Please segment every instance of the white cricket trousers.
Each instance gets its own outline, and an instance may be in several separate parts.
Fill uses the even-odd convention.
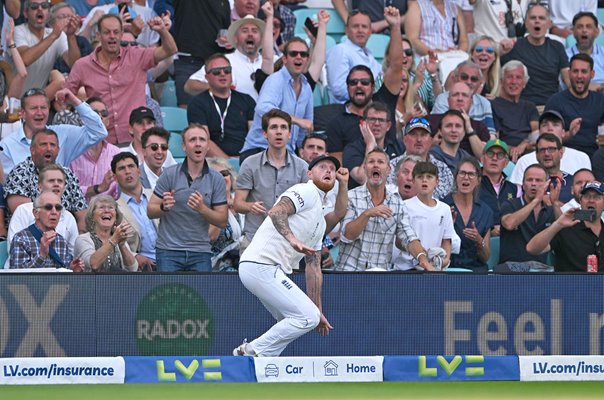
[[[261,264],[247,261],[242,261],[239,266],[239,276],[244,286],[262,302],[265,307],[278,322],[265,333],[256,339],[249,343],[257,355],[263,357],[272,357],[279,356],[289,343],[315,328],[320,323],[320,312],[318,308],[304,292],[276,265]]]

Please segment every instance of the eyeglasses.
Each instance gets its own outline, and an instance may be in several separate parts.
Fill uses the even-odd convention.
[[[359,83],[363,86],[370,86],[372,83],[371,79],[367,78],[362,78],[358,79],[349,79],[347,83],[350,86],[355,86],[359,84]]]
[[[153,151],[157,151],[160,147],[162,151],[167,151],[169,148],[168,144],[163,143],[159,144],[157,143],[153,143],[148,145],[144,148],[149,148]]]
[[[27,90],[22,97],[23,99],[31,96],[40,95],[46,96],[46,92],[43,89],[39,88],[34,88]]]
[[[490,150],[489,150],[485,153],[488,158],[491,158],[496,157],[496,159],[500,160],[506,158],[507,156],[507,154],[505,152],[501,151],[497,152]]]
[[[412,125],[418,123],[422,123],[428,125],[430,125],[427,119],[426,119],[422,117],[415,117],[410,120],[409,120],[407,124],[410,125]]]
[[[120,41],[120,46],[123,47],[134,46],[138,46],[138,43],[135,41]]]
[[[310,54],[309,53],[308,51],[299,51],[291,50],[287,52],[287,54],[289,57],[294,58],[298,56],[298,55],[303,58],[308,58]]]
[[[54,207],[55,210],[60,212],[63,208],[64,207],[60,204],[52,204],[48,203],[41,206],[35,208],[39,209],[43,209],[47,211],[52,211]]]
[[[411,57],[414,54],[413,49],[409,48],[403,50],[405,56]]]
[[[470,179],[476,178],[478,175],[478,173],[473,171],[459,171],[458,174],[458,176],[464,178],[466,177]]]
[[[365,120],[369,123],[371,124],[376,123],[384,124],[388,122],[389,121],[385,118],[371,117],[367,117]]]
[[[541,148],[539,148],[538,147],[537,152],[541,154],[549,153],[553,153],[559,150],[559,148],[557,147],[545,147]]]
[[[94,111],[102,117],[108,117],[109,113],[107,109],[100,109],[102,110],[93,109]]]
[[[227,66],[223,67],[219,67],[213,68],[207,71],[207,73],[208,73],[215,76],[219,76],[221,73],[222,72],[227,75],[232,73],[232,67],[230,66]]]
[[[218,172],[224,177],[231,176],[231,174],[229,170],[222,170]]]
[[[493,47],[486,47],[478,46],[476,47],[475,47],[474,51],[478,53],[485,52],[489,53],[487,54],[491,54],[495,51]]]
[[[465,81],[470,80],[470,81],[475,83],[479,81],[480,81],[480,77],[478,76],[473,75],[471,76],[465,73],[461,73],[460,72],[459,77],[462,81]]]
[[[41,3],[30,3],[29,5],[29,9],[33,11],[34,11],[40,8],[43,9],[48,9],[51,7],[51,3],[49,2],[45,2]]]

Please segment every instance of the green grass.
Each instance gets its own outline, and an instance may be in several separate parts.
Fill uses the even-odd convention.
[[[17,399],[22,400],[36,399],[49,400],[95,400],[99,399],[122,400],[155,400],[215,399],[258,400],[278,399],[283,400],[305,399],[322,400],[353,399],[437,399],[441,400],[464,399],[548,399],[603,399],[604,382],[385,382],[383,383],[331,383],[259,384],[255,383],[223,384],[156,384],[134,385],[58,385],[36,386],[0,386],[0,399],[5,400]]]

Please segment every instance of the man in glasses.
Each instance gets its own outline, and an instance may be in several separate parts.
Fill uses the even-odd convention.
[[[56,91],[60,89],[64,81],[62,77],[49,83],[49,77],[55,63],[59,58],[63,58],[70,68],[80,56],[80,52],[75,35],[79,26],[79,19],[73,14],[66,18],[53,18],[51,27],[46,27],[49,17],[50,1],[38,0],[25,0],[24,5],[24,13],[27,23],[16,26],[14,34],[15,44],[26,66],[28,74],[23,87],[24,92],[32,88],[45,88],[49,96],[53,97]],[[8,42],[8,46],[14,45]]]
[[[596,255],[598,260],[598,272],[604,271],[604,255],[602,248],[604,241],[604,232],[602,219],[597,217],[604,211],[604,185],[597,181],[586,183],[581,193],[580,204],[582,210],[593,209],[597,218],[593,220],[581,220],[575,217],[576,209],[568,210],[547,228],[532,238],[527,245],[527,250],[532,254],[541,254],[550,250],[554,251],[556,255],[554,268],[555,272],[586,272],[587,260],[587,255]]]
[[[332,48],[328,51],[326,63],[330,99],[330,103],[345,103],[350,100],[346,78],[352,66],[361,65],[367,66],[372,72],[373,79],[377,80],[382,74],[382,67],[375,57],[383,58],[384,54],[374,55],[366,46],[372,32],[370,16],[363,12],[349,13],[346,22],[346,33],[347,39]],[[401,16],[397,8],[391,6],[384,8],[384,17],[391,31],[390,43],[401,48],[400,27]]]
[[[500,249],[500,263],[510,262],[535,263],[547,264],[547,254],[534,255],[526,250],[527,244],[531,238],[548,227],[556,218],[556,211],[559,216],[559,208],[552,205],[558,201],[557,197],[559,193],[550,182],[549,176],[545,168],[538,164],[533,164],[526,169],[523,178],[521,197],[504,201],[501,206]]]
[[[189,122],[195,122],[205,126],[210,133],[210,142],[208,152],[208,157],[238,157],[248,131],[251,127],[254,114],[255,102],[252,97],[239,91],[231,89],[233,82],[233,71],[230,61],[224,54],[213,54],[206,62],[206,79],[210,88],[193,98],[187,109],[187,117]]]
[[[534,103],[521,99],[521,95],[529,79],[527,67],[520,61],[512,59],[502,67],[500,90],[499,96],[491,100],[491,104],[496,128],[499,133],[499,138],[505,141],[510,147],[510,153],[513,163],[525,153],[534,149],[534,139],[530,138],[531,133],[539,131],[539,113]]]
[[[31,202],[39,193],[38,174],[47,165],[57,163],[57,155],[60,151],[59,142],[56,132],[46,128],[35,132],[30,148],[30,156],[24,161],[15,166],[7,176],[5,190],[7,206],[11,214],[15,212],[16,208],[23,203]],[[79,184],[77,176],[66,166],[61,165],[66,173],[65,188],[62,197],[62,205],[75,216],[81,231],[85,231],[85,216],[87,208],[87,203]]]
[[[11,244],[10,268],[67,268],[77,272],[83,271],[84,263],[80,258],[73,259],[73,253],[64,237],[56,231],[63,207],[59,196],[51,191],[45,191],[35,198],[33,204],[33,213],[35,222],[15,235]]]
[[[100,116],[86,103],[81,101],[75,94],[67,89],[61,89],[55,96],[58,101],[66,103],[74,107],[84,126],[62,125],[49,125],[48,128],[57,133],[61,150],[56,157],[60,165],[67,166],[90,147],[107,137],[107,131]],[[25,160],[30,154],[30,146],[32,138],[35,132],[41,129],[46,129],[49,115],[50,101],[43,89],[30,89],[21,97],[21,113],[22,127],[17,131],[3,139],[0,144],[4,150],[0,155],[5,175],[9,173],[15,166]]]
[[[64,168],[56,164],[49,164],[41,169],[39,173],[39,181],[38,188],[40,193],[49,191],[55,194],[61,198],[66,186],[66,174]],[[26,228],[35,222],[33,202],[26,202],[17,207],[10,219],[7,241],[10,245],[13,238],[17,233]],[[62,210],[55,231],[63,237],[67,241],[70,251],[73,252],[75,241],[79,234],[77,224],[73,215],[66,210]],[[5,267],[11,263],[8,259]]]
[[[248,15],[232,23],[229,27],[227,35],[229,42],[235,49],[235,51],[225,56],[232,67],[232,84],[238,92],[246,94],[250,96],[256,101],[258,98],[258,93],[254,87],[254,82],[252,76],[256,70],[261,68],[262,62],[262,57],[259,50],[262,46],[262,39],[265,32],[265,22],[252,15]],[[207,64],[190,77],[185,84],[185,91],[189,94],[193,96],[200,94],[203,90],[208,90],[210,86],[208,79],[208,68]]]
[[[538,163],[546,169],[551,180],[553,186],[558,193],[559,202],[554,205],[559,209],[562,204],[572,199],[572,175],[562,170],[561,169],[561,161],[564,151],[561,140],[555,134],[545,133],[540,136],[536,143],[536,155]]]
[[[101,17],[98,23],[100,46],[91,54],[78,60],[73,66],[66,83],[66,87],[74,93],[84,86],[88,95],[101,97],[109,109],[110,126],[108,141],[114,144],[129,144],[132,139],[129,132],[128,123],[130,113],[135,109],[146,104],[145,86],[147,79],[147,70],[157,65],[158,62],[174,55],[178,49],[169,31],[171,24],[169,17],[154,17],[148,21],[149,27],[160,35],[161,45],[156,47],[148,48],[133,46],[122,47],[120,43],[123,32],[123,23],[119,16],[108,14]]]
[[[134,229],[135,233],[128,242],[141,270],[154,270],[156,263],[155,247],[157,236],[158,220],[147,218],[147,207],[153,193],[151,189],[143,187],[141,179],[141,171],[138,158],[132,152],[121,152],[114,157],[111,162],[111,170],[119,187],[120,194],[117,203],[125,221]]]
[[[165,164],[169,150],[169,146],[170,132],[162,128],[156,127],[148,129],[142,134],[141,141],[143,148],[143,160],[140,173],[141,181],[144,187],[153,190],[159,178],[165,167]]]
[[[295,36],[291,41],[286,44],[283,57],[283,68],[269,76],[263,85],[255,110],[252,126],[246,137],[244,145],[241,150],[240,157],[241,163],[248,156],[261,152],[268,147],[268,143],[263,133],[262,123],[264,114],[275,108],[289,114],[291,118],[291,135],[287,144],[287,151],[295,153],[296,148],[300,146],[305,136],[313,130],[313,97],[311,88],[306,78],[303,74],[306,70],[309,62],[310,54],[309,48],[305,41]]]
[[[527,36],[518,39],[512,49],[501,57],[502,66],[510,60],[519,60],[527,67],[530,78],[523,92],[521,97],[534,103],[542,110],[548,99],[559,90],[559,75],[568,86],[568,60],[563,45],[559,42],[545,36],[552,25],[548,8],[541,4],[536,4],[529,7],[526,14],[525,23],[528,32]],[[502,47],[500,52],[505,53],[506,49]]]
[[[127,151],[136,155],[142,165],[144,158],[144,148],[142,142],[142,136],[145,131],[156,126],[155,116],[152,110],[147,107],[143,106],[135,109],[130,113],[129,124],[130,133],[132,140],[129,146],[122,149],[122,151]],[[164,167],[168,167],[177,164],[170,150],[168,148],[164,163]]]
[[[569,131],[565,131],[565,126],[564,119],[558,111],[552,110],[546,110],[539,118],[539,134],[550,133],[558,137],[561,141],[566,137],[572,136],[578,129],[580,121],[577,119],[571,122]],[[591,169],[591,162],[589,156],[585,153],[575,149],[564,146],[560,163],[560,169],[571,175],[580,169],[584,168]],[[534,151],[521,157],[517,162],[509,178],[510,181],[518,185],[522,184],[522,178],[524,171],[528,166],[538,162],[536,152]]]
[[[110,169],[110,164],[113,156],[121,151],[118,147],[104,140],[91,147],[83,154],[72,162],[69,166],[79,179],[81,188],[88,202],[93,197],[102,193],[117,198],[119,192]],[[103,124],[107,127],[109,123],[109,114],[106,106],[100,98],[96,97],[91,97],[87,101],[91,108],[102,118]]]
[[[479,94],[483,81],[482,73],[479,66],[471,61],[464,61],[457,66],[453,72],[453,82],[458,83],[462,82],[469,86],[472,92],[471,105],[468,113],[471,118],[477,121],[482,122],[486,125],[493,139],[496,132],[490,102],[483,96]],[[432,110],[432,114],[441,114],[449,109],[448,100],[449,93],[445,91],[436,98],[434,106]]]
[[[565,138],[564,142],[567,147],[582,151],[591,156],[598,148],[596,141],[599,126],[604,119],[604,94],[598,91],[590,90],[590,83],[594,76],[594,60],[587,54],[580,53],[573,56],[570,61],[569,76],[570,84],[567,89],[553,95],[547,100],[546,108],[558,111],[566,121],[571,121],[577,118],[581,120],[580,126],[575,135]]]

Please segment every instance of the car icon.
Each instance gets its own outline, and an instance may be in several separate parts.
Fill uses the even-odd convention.
[[[265,376],[268,377],[270,376],[277,377],[279,376],[279,368],[274,364],[267,364],[265,368]]]

